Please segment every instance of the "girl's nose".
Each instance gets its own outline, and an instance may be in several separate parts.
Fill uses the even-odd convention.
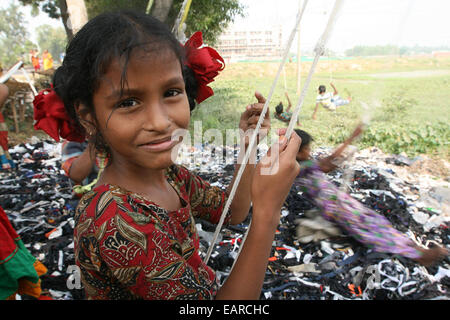
[[[168,112],[167,107],[159,101],[148,105],[144,110],[144,114],[140,116],[142,116],[142,122],[143,120],[142,126],[145,130],[163,132],[167,131],[171,125],[171,121]]]

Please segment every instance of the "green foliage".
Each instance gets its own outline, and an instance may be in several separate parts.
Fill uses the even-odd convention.
[[[48,50],[52,55],[55,60],[59,59],[61,53],[64,53],[67,42],[67,38],[64,28],[60,27],[55,28],[49,25],[42,25],[37,28],[37,40],[41,51]]]
[[[32,6],[32,13],[36,16],[39,11],[39,9],[49,15],[49,17],[57,19],[61,17],[60,15],[59,0],[19,0],[20,3],[24,5],[28,5]]]
[[[410,98],[408,91],[404,86],[397,91],[390,94],[387,98],[383,99],[383,104],[386,109],[391,112],[395,115],[402,115],[404,112],[409,111],[419,103],[414,98]]]
[[[188,37],[197,31],[203,31],[204,41],[210,45],[215,45],[218,37],[228,25],[237,16],[243,16],[243,8],[239,1],[240,0],[193,0],[186,22],[187,27],[186,34]],[[169,14],[170,25],[173,25],[182,5],[183,1],[181,0],[175,0],[172,8]]]
[[[446,46],[427,47],[419,46],[418,45],[409,47],[405,46],[400,47],[392,45],[363,46],[359,45],[345,51],[346,56],[370,56],[393,55],[401,55],[419,53],[431,53],[432,51],[445,50],[449,50],[450,48]]]
[[[410,96],[410,91],[404,86],[402,86],[395,91],[390,93],[386,97],[382,99],[382,105],[378,113],[374,118],[374,122],[385,121],[392,121],[399,120],[399,118],[404,117],[406,112],[411,112],[418,105],[418,101]]]
[[[243,7],[238,0],[193,0],[189,12],[186,22],[187,27],[186,34],[188,36],[192,35],[195,31],[203,31],[204,41],[210,45],[214,45],[217,39],[220,34],[236,16],[243,16]],[[124,9],[132,9],[145,12],[149,0],[84,0],[89,19],[94,17],[103,12]],[[46,13],[52,18],[61,18],[60,7],[60,0],[19,0],[21,4],[32,6],[32,11],[34,15],[40,10]],[[164,22],[171,27],[173,26],[183,3],[183,0],[173,0],[173,4],[170,10],[167,18]]]
[[[378,45],[379,46],[356,46],[352,48],[345,51],[346,56],[366,56],[385,55],[399,54],[399,49],[397,46],[389,45],[382,46]]]
[[[109,0],[85,0],[85,3],[88,14],[89,19],[93,18],[101,13],[109,11],[114,11],[124,9],[131,9],[143,12],[145,12],[148,2],[148,0],[117,0],[113,1]]]
[[[27,57],[28,51],[36,46],[28,39],[28,34],[26,29],[23,15],[19,10],[19,6],[12,4],[7,9],[0,9],[0,61],[5,70],[6,69],[14,64],[21,59],[25,61],[28,61]]]
[[[415,128],[406,127],[402,124],[392,128],[380,127],[371,127],[366,130],[361,140],[361,144],[366,147],[375,146],[389,153],[397,154],[404,152],[411,156],[419,154],[429,154],[434,153],[437,149],[448,146],[450,136],[449,125],[443,122],[439,122],[435,124],[428,123],[422,126],[418,126]]]
[[[311,119],[315,105],[316,89],[321,83],[328,86],[329,78],[328,69],[315,73],[299,115],[301,128],[312,135],[316,146],[336,146],[349,136],[366,111],[361,103],[366,102],[372,114],[372,119],[368,128],[355,143],[359,148],[377,147],[387,153],[400,153],[404,152],[410,156],[415,156],[422,153],[441,156],[448,159],[450,155],[449,149],[450,133],[450,111],[448,103],[450,96],[448,89],[450,75],[425,76],[407,78],[403,76],[396,78],[394,72],[392,78],[381,80],[371,76],[365,71],[348,71],[347,66],[356,62],[350,60],[343,63],[342,69],[333,74],[333,81],[344,99],[349,91],[354,99],[349,105],[339,107],[334,113],[319,107],[316,121]],[[267,97],[279,64],[268,62],[264,63],[235,63],[227,66],[211,85],[216,94],[199,105],[192,115],[191,122],[202,120],[203,131],[213,128],[220,129],[224,134],[227,129],[236,128],[241,113],[247,104],[256,102],[253,93],[257,90]],[[364,63],[370,64],[370,75],[387,70],[379,67],[389,62],[389,67],[396,71],[424,70],[424,62],[420,58],[396,62],[389,58],[380,58],[376,61],[365,59]],[[294,108],[297,102],[295,65],[288,64],[286,77],[287,89]],[[269,109],[272,115],[275,105],[281,101],[286,105],[283,82],[281,79],[273,95]],[[286,124],[272,117],[272,136],[277,128],[286,127]],[[449,70],[449,60],[439,60],[435,68]],[[303,69],[309,70],[306,64]],[[301,83],[305,81],[306,73]]]
[[[243,9],[238,0],[194,0],[191,5],[186,22],[187,27],[186,34],[188,36],[192,35],[195,31],[203,31],[204,41],[210,45],[214,45],[219,35],[228,24],[233,21],[236,16],[243,15]],[[132,9],[145,12],[149,0],[119,0],[112,2],[109,0],[85,0],[89,18],[94,17],[99,14],[106,11],[112,11],[120,9]],[[183,0],[174,0],[173,4],[166,21],[167,25],[171,27],[173,26],[183,3]]]
[[[72,29],[70,25],[69,17],[69,13],[67,11],[67,4],[65,0],[19,0],[23,5],[27,5],[31,6],[31,14],[36,17],[39,13],[41,11],[47,14],[51,18],[57,19],[61,19],[65,29],[66,34],[68,39],[72,39],[74,35]],[[85,1],[81,0],[79,1]]]
[[[227,129],[233,129],[237,128],[240,117],[240,113],[236,112],[234,106],[245,106],[245,103],[243,99],[243,92],[240,92],[236,87],[229,83],[228,84],[219,88],[214,88],[214,95],[203,102],[195,108],[192,114],[192,124],[196,121],[201,121],[203,132],[209,129],[218,129],[225,135]],[[191,131],[193,130],[193,126],[190,127]],[[223,103],[224,100],[228,103]]]

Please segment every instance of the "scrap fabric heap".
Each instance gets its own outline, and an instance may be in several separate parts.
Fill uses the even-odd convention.
[[[61,171],[60,154],[60,145],[50,141],[33,141],[34,143],[21,144],[9,149],[11,155],[16,165],[16,169],[7,171],[0,171],[0,204],[6,213],[12,226],[20,237],[26,249],[47,268],[47,272],[40,277],[41,283],[42,295],[56,299],[75,299],[84,297],[83,290],[75,288],[69,290],[67,284],[69,275],[67,272],[71,266],[75,265],[73,247],[74,209],[78,200],[72,198],[70,182]],[[18,298],[26,299],[30,297],[26,295]]]
[[[423,267],[413,261],[388,254],[374,252],[360,244],[320,217],[313,203],[294,187],[289,194],[281,213],[282,217],[274,243],[260,299],[432,299],[449,299],[450,269],[449,261],[445,260],[432,267]],[[0,203],[24,245],[49,270],[41,278],[42,294],[57,299],[84,299],[84,293],[76,279],[73,245],[74,211],[78,200],[72,196],[71,185],[61,169],[60,143],[33,139],[30,143],[18,145],[9,150],[17,168],[0,172]],[[408,234],[417,244],[430,247],[435,243],[449,248],[450,242],[447,188],[435,185],[435,180],[422,176],[415,182],[405,173],[412,161],[403,157],[386,156],[371,150],[364,150],[356,154],[355,159],[350,165],[351,178],[345,184],[350,195],[385,216],[399,230]],[[179,162],[198,174],[212,184],[225,189],[230,183],[238,150],[232,147],[216,147],[205,144],[182,150]],[[250,218],[240,225],[223,227],[208,264],[214,269],[222,282],[227,278],[249,223]],[[215,226],[199,220],[197,226],[201,241],[202,254],[205,255],[213,237]],[[345,170],[339,170],[328,177],[338,186],[343,186]],[[314,156],[327,153],[331,149],[321,148]],[[21,299],[33,299],[22,295]]]
[[[364,246],[321,217],[312,201],[296,189],[292,188],[284,204],[281,221],[274,241],[261,299],[295,299],[316,300],[335,299],[343,300],[362,299],[415,299],[449,300],[450,268],[449,260],[445,260],[434,266],[426,268],[409,259],[385,253],[378,253]],[[350,195],[386,217],[397,230],[407,233],[421,247],[431,247],[435,244],[450,248],[449,215],[450,196],[447,182],[438,183],[428,176],[414,176],[407,174],[409,166],[415,161],[402,156],[388,156],[375,149],[367,149],[356,154],[353,162],[328,176],[338,186],[347,188]],[[229,273],[249,223],[249,219],[242,224],[225,228],[209,262],[224,282]],[[219,166],[211,161],[211,147],[206,146],[202,149],[204,156],[191,163],[191,170],[196,170],[200,176],[223,188],[229,184],[233,171],[233,165]],[[209,247],[215,227],[201,221],[197,225],[205,250]],[[331,153],[332,148],[322,148],[315,151],[315,157]],[[233,150],[224,150],[223,155],[233,154]]]

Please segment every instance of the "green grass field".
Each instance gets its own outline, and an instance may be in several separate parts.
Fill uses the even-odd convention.
[[[301,128],[312,134],[317,145],[333,146],[343,141],[361,119],[365,111],[362,102],[369,106],[372,119],[369,126],[357,144],[362,148],[375,146],[389,153],[399,153],[404,152],[410,156],[426,154],[449,159],[450,81],[450,58],[435,59],[430,57],[381,57],[377,58],[334,60],[321,59],[311,82],[299,116]],[[247,62],[229,64],[211,85],[216,94],[196,108],[191,121],[202,121],[203,130],[214,128],[222,130],[236,128],[241,113],[247,104],[255,102],[254,93],[256,89],[267,97],[279,66],[279,62]],[[315,104],[318,86],[324,83],[329,91],[331,79],[342,97],[353,96],[351,104],[341,107],[334,113],[320,107],[315,121],[311,119]],[[287,102],[284,96],[285,86],[295,108],[298,100],[295,63],[286,63],[285,76],[281,76],[270,104],[270,113],[274,113],[274,108],[281,100],[286,107]],[[311,66],[311,62],[304,62],[301,66],[303,84]],[[272,118],[272,128],[286,127],[284,123]]]

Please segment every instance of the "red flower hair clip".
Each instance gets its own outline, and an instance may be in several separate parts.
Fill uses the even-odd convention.
[[[43,90],[33,99],[34,111],[34,121],[35,119],[34,128],[36,130],[42,130],[59,143],[61,137],[62,138],[71,141],[81,142],[85,141],[85,136],[77,129],[65,110],[64,104],[60,97],[56,93],[53,88]]]
[[[184,46],[186,53],[187,60],[186,65],[193,70],[198,85],[198,89],[196,101],[200,103],[214,94],[213,90],[207,85],[212,82],[213,82],[218,73],[224,69],[225,65],[224,59],[219,54],[216,50],[210,47],[202,47],[203,43],[202,32],[198,31],[192,35],[190,39],[186,42]]]

